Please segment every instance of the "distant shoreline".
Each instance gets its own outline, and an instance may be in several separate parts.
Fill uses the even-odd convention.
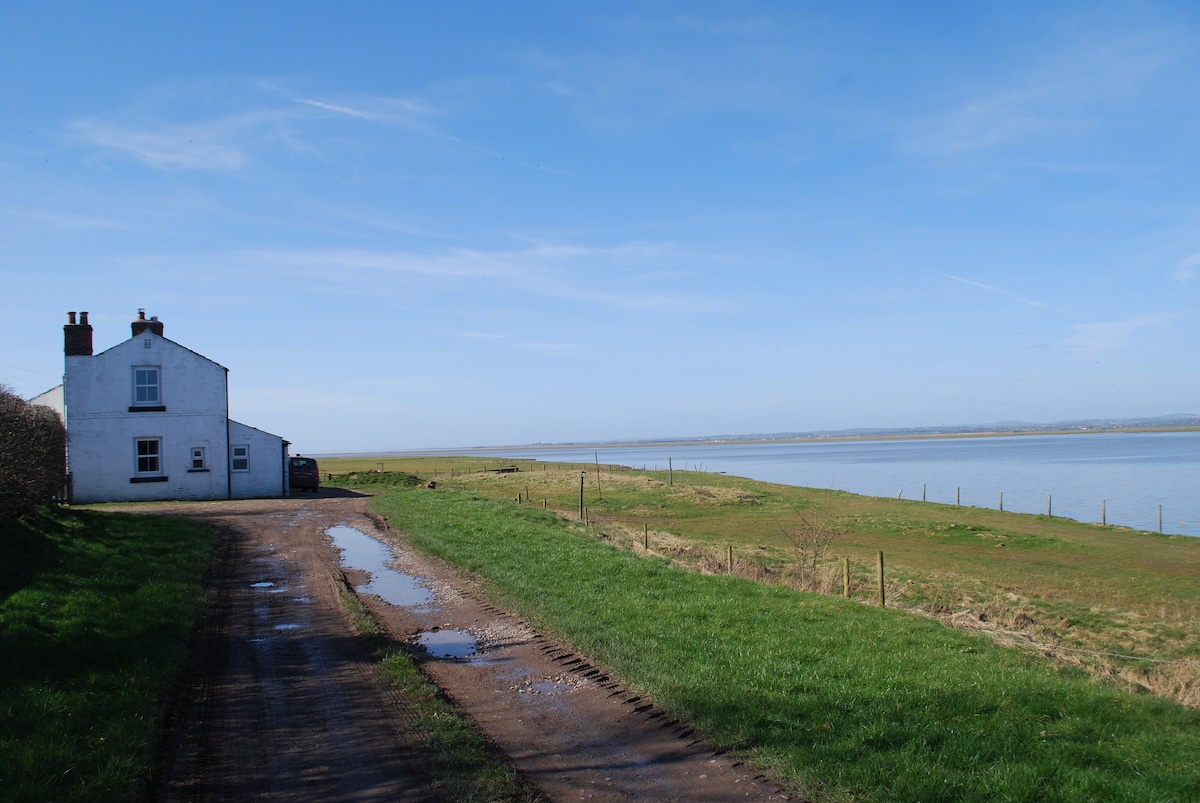
[[[467,455],[487,452],[537,451],[688,446],[741,445],[874,441],[1017,437],[1047,435],[1073,435],[1200,432],[1200,426],[1189,425],[1174,427],[1141,427],[1085,428],[913,433],[904,432],[855,435],[819,435],[773,438],[706,438],[674,440],[621,441],[462,447],[368,452],[337,452],[313,454],[317,458],[410,456],[427,455]]]

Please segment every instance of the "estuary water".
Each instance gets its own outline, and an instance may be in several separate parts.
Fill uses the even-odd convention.
[[[1051,514],[1088,522],[1099,522],[1157,532],[1161,505],[1162,532],[1200,537],[1200,432],[1163,433],[1089,433],[1083,434],[889,440],[598,446],[594,447],[539,447],[487,450],[488,454],[566,462],[616,464],[639,468],[718,472],[782,484],[842,490],[864,495],[897,497],[968,506],[999,508],[1014,512]]]

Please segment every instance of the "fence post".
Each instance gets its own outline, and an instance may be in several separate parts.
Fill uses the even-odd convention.
[[[1163,523],[1162,506],[1160,503],[1158,506],[1158,530],[1159,534],[1163,534]]]
[[[598,459],[598,451],[594,452],[597,476],[597,482],[598,498],[601,502],[603,500],[601,483],[600,466]]]
[[[1003,494],[1004,493],[1000,492],[999,497],[999,512],[1003,512],[1004,509],[1003,504]]]
[[[850,570],[848,557],[844,557],[843,562],[843,594],[845,599],[849,599],[850,595]]]
[[[1052,495],[1048,495],[1047,510],[1047,516],[1052,518]]]
[[[886,606],[885,590],[884,559],[884,554],[881,549],[878,553],[878,594],[879,604],[881,608]]]
[[[1102,500],[1102,525],[1106,525],[1106,500]]]
[[[644,550],[648,552],[648,523],[644,522]]]
[[[584,492],[585,472],[580,471],[579,498],[579,517],[582,521],[584,517]]]
[[[728,559],[727,564],[728,569],[727,573],[732,574],[733,572],[733,549],[732,545],[728,545],[727,550]]]
[[[668,460],[669,482],[669,486],[673,486],[673,469],[672,460],[669,456]]]
[[[961,492],[961,486],[956,487],[956,506],[960,506]]]

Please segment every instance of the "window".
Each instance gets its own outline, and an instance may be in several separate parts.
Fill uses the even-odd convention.
[[[190,467],[189,471],[207,471],[205,461],[205,447],[193,447],[191,450]]]
[[[232,448],[231,470],[235,471],[249,471],[248,445],[234,445]]]
[[[161,440],[157,438],[136,439],[136,473],[140,475],[161,474]]]
[[[162,400],[161,376],[162,372],[160,366],[142,366],[133,368],[133,404],[129,408],[129,412],[161,412],[166,410]]]
[[[156,367],[139,367],[134,369],[134,403],[141,405],[156,405],[160,403],[160,370]]]

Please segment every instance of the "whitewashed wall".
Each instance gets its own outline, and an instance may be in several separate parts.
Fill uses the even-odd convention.
[[[229,491],[224,464],[226,437],[226,370],[221,366],[173,342],[148,331],[95,356],[66,356],[64,392],[68,431],[68,461],[74,502],[225,498]],[[159,366],[162,412],[129,412],[134,403],[133,370],[135,366]],[[130,482],[136,475],[136,441],[140,438],[161,438],[161,482]],[[205,447],[208,471],[189,472],[191,447]]]
[[[236,422],[229,421],[231,455],[233,447],[241,445],[247,446],[249,471],[231,471],[231,479],[234,498],[268,497],[286,495],[287,489],[285,485],[287,456],[284,439]]]

